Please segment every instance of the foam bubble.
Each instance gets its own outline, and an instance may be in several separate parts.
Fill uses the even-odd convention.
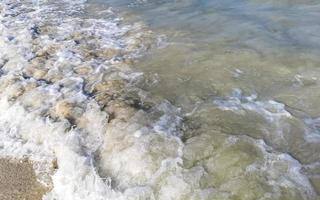
[[[40,1],[36,10],[32,1],[18,2],[7,0],[1,4],[4,11],[0,13],[0,47],[5,50],[0,56],[2,66],[0,80],[0,157],[27,158],[34,162],[37,175],[42,182],[53,189],[42,198],[46,200],[98,200],[102,199],[133,200],[161,199],[165,200],[202,199],[229,199],[235,197],[247,199],[270,197],[281,199],[281,191],[286,190],[293,198],[311,199],[314,195],[312,188],[300,172],[301,166],[288,156],[265,150],[265,146],[250,138],[242,137],[229,137],[223,134],[214,134],[209,131],[192,138],[185,143],[180,140],[182,122],[181,111],[166,101],[145,105],[148,100],[148,93],[134,86],[142,77],[141,73],[133,72],[130,68],[130,63],[147,49],[151,34],[139,23],[130,25],[124,24],[114,13],[104,19],[85,18],[82,14],[86,8],[84,1]],[[272,122],[273,118],[291,117],[281,104],[273,101],[263,102],[257,101],[255,97],[243,97],[237,93],[235,97],[214,102],[224,108],[235,110],[245,110],[256,111]]]

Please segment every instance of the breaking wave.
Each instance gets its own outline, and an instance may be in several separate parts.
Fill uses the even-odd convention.
[[[134,200],[151,199],[167,200],[176,199],[310,199],[315,197],[315,193],[307,177],[300,173],[302,167],[300,163],[287,154],[275,151],[261,139],[254,139],[250,137],[229,135],[215,130],[199,134],[182,142],[181,138],[185,133],[181,111],[166,100],[155,101],[147,92],[136,87],[136,83],[143,79],[143,74],[132,70],[129,66],[152,45],[154,36],[142,23],[128,24],[110,9],[100,9],[82,1],[20,1],[4,0],[0,5],[1,12],[0,17],[0,65],[1,69],[0,84],[0,156],[21,159],[27,158],[32,161],[39,180],[51,190],[42,198],[46,200],[69,200],[130,199]],[[266,104],[248,98],[244,104],[236,98],[227,101],[219,100],[215,101],[220,107],[235,110],[255,110],[268,119],[275,116],[290,117],[289,113],[278,103],[271,101]],[[89,17],[92,11],[101,13],[103,18]]]

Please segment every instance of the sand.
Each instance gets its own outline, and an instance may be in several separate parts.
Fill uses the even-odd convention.
[[[37,181],[31,163],[27,161],[19,161],[4,159],[0,159],[0,200],[38,200],[42,199],[43,194],[48,190]]]

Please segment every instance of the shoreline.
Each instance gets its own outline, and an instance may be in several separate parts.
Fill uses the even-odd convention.
[[[259,199],[266,195],[276,199],[310,199],[314,197],[314,191],[307,178],[300,173],[301,164],[285,153],[275,151],[262,141],[244,136],[237,137],[215,129],[204,129],[200,125],[194,134],[182,141],[181,137],[188,129],[183,129],[184,121],[182,110],[164,99],[157,99],[139,87],[139,83],[144,82],[143,73],[134,70],[131,65],[149,49],[153,42],[153,33],[141,23],[130,24],[111,10],[102,10],[86,4],[81,1],[48,1],[35,8],[28,0],[16,3],[12,0],[5,0],[5,12],[0,12],[0,47],[6,50],[0,56],[1,75],[0,80],[0,157],[10,157],[20,159],[28,158],[30,163],[17,165],[4,162],[4,167],[13,166],[12,170],[26,171],[13,180],[25,175],[26,181],[22,183],[22,190],[33,184],[36,191],[39,189],[35,179],[51,188],[44,196],[44,200],[118,200],[137,199],[141,200],[196,199]],[[105,18],[87,17],[87,13],[107,13]],[[223,112],[221,108],[214,108],[211,113]],[[254,101],[250,105],[261,107],[261,103]],[[239,100],[237,106],[242,110],[243,103]],[[31,170],[31,161],[35,172]]]
[[[113,189],[108,181],[97,172],[101,161],[93,159],[96,152],[104,148],[108,130],[122,131],[118,124],[125,122],[127,127],[141,107],[144,108],[140,94],[144,95],[140,89],[134,87],[135,82],[141,79],[141,73],[133,71],[129,66],[148,49],[152,39],[152,33],[139,23],[127,24],[110,10],[105,10],[107,18],[103,19],[88,18],[79,16],[85,7],[82,1],[68,2],[50,2],[35,6],[29,1],[16,2],[7,0],[1,5],[0,20],[0,48],[7,50],[0,55],[1,76],[0,81],[0,125],[2,133],[0,135],[0,157],[10,157],[18,160],[26,157],[34,163],[33,167],[35,174],[30,171],[19,176],[25,176],[30,182],[36,177],[39,181],[52,188],[48,193],[30,194],[37,198],[44,194],[44,199],[126,199],[131,195],[131,191],[124,193]],[[25,166],[16,165],[20,169],[30,169],[31,163]],[[29,182],[21,182],[23,189],[28,187]],[[5,162],[6,167],[11,165]],[[63,9],[59,3],[64,4]],[[126,130],[128,134],[133,134]]]

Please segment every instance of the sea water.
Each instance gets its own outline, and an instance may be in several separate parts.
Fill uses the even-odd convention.
[[[319,127],[320,110],[318,105],[320,72],[318,68],[320,48],[320,5],[317,1],[197,0],[186,0],[140,1],[136,0],[42,1],[18,1],[4,0],[1,4],[0,43],[1,88],[0,105],[0,156],[32,160],[39,180],[52,189],[42,198],[53,200],[122,199],[189,200],[240,200],[284,200],[319,199],[320,142]]]

